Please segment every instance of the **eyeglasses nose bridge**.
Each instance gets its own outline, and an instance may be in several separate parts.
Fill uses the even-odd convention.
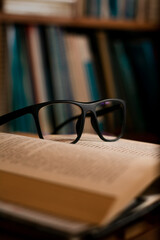
[[[100,134],[99,128],[97,123],[97,119],[94,112],[92,112],[91,115],[91,123],[93,128],[98,135]]]
[[[82,115],[82,113],[78,118],[76,125],[76,129],[77,135],[80,135],[81,134],[84,123],[84,119]]]
[[[87,115],[88,113],[90,115],[91,121],[92,126],[95,131],[99,136],[100,133],[99,128],[97,122],[97,120],[94,109],[90,109],[87,111],[85,111],[85,115],[84,120],[84,122]]]

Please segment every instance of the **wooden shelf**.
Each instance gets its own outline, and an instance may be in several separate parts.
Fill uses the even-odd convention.
[[[160,29],[160,24],[156,23],[147,23],[128,20],[106,20],[102,19],[86,18],[66,18],[47,16],[30,15],[10,14],[0,13],[0,23],[4,23],[7,24],[11,23],[28,24],[36,24],[51,25],[69,27],[83,28],[108,29],[122,30],[139,31],[156,31]]]

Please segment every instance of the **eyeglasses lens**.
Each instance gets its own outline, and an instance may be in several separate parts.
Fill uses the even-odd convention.
[[[115,140],[121,136],[123,123],[124,116],[124,112],[123,105],[121,102],[117,101],[111,101],[110,100],[103,102],[99,103],[96,107],[96,111],[97,119],[100,131],[103,137],[107,140]]]
[[[48,105],[40,109],[39,114],[40,125],[43,137],[43,138],[56,141],[68,142],[70,143],[74,141],[77,137],[78,133],[78,120],[82,112],[81,108],[75,104],[65,103],[58,103],[54,104]]]

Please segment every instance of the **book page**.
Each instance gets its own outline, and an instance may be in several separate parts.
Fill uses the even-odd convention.
[[[11,176],[15,174],[15,178],[21,175],[31,183],[33,180],[33,185],[38,182],[44,186],[47,182],[50,187],[52,183],[55,189],[62,188],[67,190],[69,194],[74,195],[74,188],[76,193],[83,193],[81,196],[87,195],[90,199],[91,195],[96,204],[101,198],[103,202],[95,210],[95,217],[94,221],[101,224],[105,224],[115,218],[120,211],[125,208],[129,202],[143,191],[159,174],[159,145],[157,145],[125,140],[122,139],[116,142],[103,142],[91,135],[84,135],[81,141],[77,144],[69,144],[55,141],[38,139],[34,138],[3,133],[0,133],[0,186],[2,193],[6,194],[3,188],[5,184],[5,173]],[[93,216],[88,218],[88,214],[84,216],[81,212],[77,212],[78,208],[75,208],[76,212],[70,211],[66,213],[66,216],[73,216],[93,223]],[[56,205],[59,207],[62,215],[62,205]],[[69,211],[64,206],[63,211]],[[106,204],[104,214],[104,201]],[[59,198],[58,203],[60,199],[63,203],[63,198]],[[75,200],[79,203],[79,197]],[[82,208],[87,206],[86,202]],[[52,210],[55,214],[56,209]],[[61,136],[63,140],[65,136]],[[65,199],[68,195],[64,195]],[[100,217],[99,213],[103,213]]]
[[[123,185],[125,184],[125,190],[127,193],[131,185],[126,185],[126,180],[129,184],[141,182],[146,174],[148,179],[149,174],[154,177],[159,175],[159,145],[138,142],[125,140],[122,139],[116,142],[104,142],[93,135],[85,135],[78,144],[68,144],[54,141],[44,140],[10,134],[0,133],[0,170],[16,173],[46,181],[78,188],[89,191],[117,196],[121,194]],[[143,170],[145,174],[141,174]]]

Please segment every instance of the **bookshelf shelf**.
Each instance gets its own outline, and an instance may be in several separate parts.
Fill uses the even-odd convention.
[[[143,22],[139,22],[131,20],[109,20],[90,18],[67,18],[48,16],[34,15],[30,15],[10,14],[0,13],[0,23],[11,23],[32,24],[54,25],[68,27],[84,28],[103,29],[123,30],[138,31],[156,31],[160,29],[160,24],[156,23]]]

